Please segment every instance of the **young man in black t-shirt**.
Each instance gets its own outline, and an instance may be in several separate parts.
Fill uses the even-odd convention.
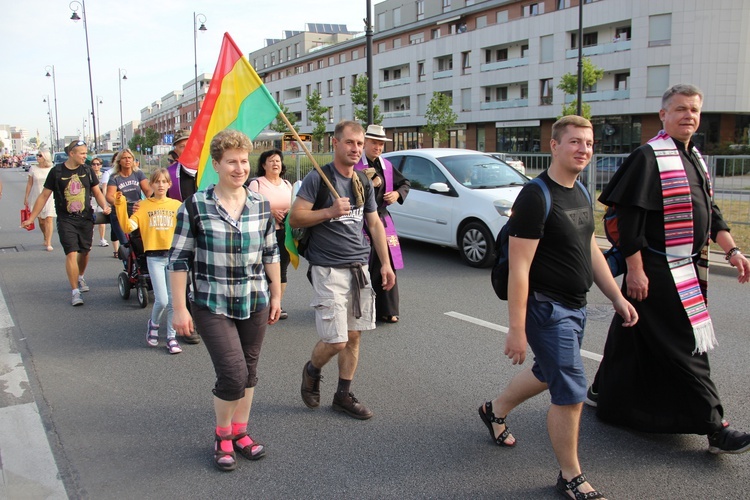
[[[556,488],[572,498],[588,493],[587,498],[604,498],[588,484],[578,461],[578,436],[582,404],[586,397],[587,383],[580,353],[586,316],[586,295],[593,281],[611,301],[627,327],[638,321],[635,309],[622,295],[594,238],[593,211],[588,197],[581,187],[576,185],[577,177],[590,160],[593,152],[593,129],[589,121],[577,116],[565,116],[552,126],[552,164],[540,176],[550,192],[551,208],[545,222],[546,201],[541,189],[533,183],[527,184],[515,202],[510,220],[508,304],[510,324],[504,353],[516,364],[522,364],[526,357],[527,341],[535,356],[533,365],[516,375],[501,395],[479,407],[479,414],[497,445],[514,446],[516,441],[507,429],[505,419],[511,410],[528,399],[546,390],[550,391],[551,403],[547,420],[549,434],[560,469]]]
[[[66,271],[72,290],[72,306],[84,305],[81,293],[90,290],[84,279],[84,273],[87,266],[93,235],[93,220],[90,199],[93,195],[105,215],[111,210],[99,188],[99,181],[91,169],[86,165],[87,151],[86,143],[82,141],[74,141],[67,147],[69,157],[64,163],[52,167],[44,184],[44,188],[34,205],[30,217],[21,224],[25,227],[30,225],[42,210],[50,195],[54,195],[57,218],[57,227],[61,245],[66,255]]]

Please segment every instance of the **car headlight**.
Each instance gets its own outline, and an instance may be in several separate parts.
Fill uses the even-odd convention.
[[[501,216],[510,217],[511,214],[512,202],[502,199],[500,200],[494,200],[493,204],[496,210]]]

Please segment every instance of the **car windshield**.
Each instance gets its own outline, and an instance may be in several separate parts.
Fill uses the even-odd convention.
[[[489,155],[477,154],[448,156],[438,159],[456,180],[466,187],[472,189],[485,189],[526,184],[528,179],[507,164]]]
[[[36,157],[32,155],[30,155],[25,158],[25,161],[29,162],[34,161],[36,161]]]

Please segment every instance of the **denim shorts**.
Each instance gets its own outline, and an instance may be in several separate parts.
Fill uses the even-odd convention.
[[[314,296],[311,305],[315,310],[316,325],[319,336],[324,343],[344,343],[348,341],[348,331],[375,330],[375,294],[369,281],[369,273],[367,265],[362,267],[364,275],[368,277],[368,284],[360,290],[361,318],[356,318],[352,311],[352,293],[353,279],[350,269],[318,266],[311,266],[310,275],[313,286]]]
[[[559,302],[555,302],[537,293],[532,293],[529,297],[527,305],[526,333],[528,343],[534,354],[535,358],[532,370],[537,379],[548,385],[552,403],[556,405],[570,405],[583,402],[586,398],[587,382],[580,352],[586,320],[586,308],[571,308]]]

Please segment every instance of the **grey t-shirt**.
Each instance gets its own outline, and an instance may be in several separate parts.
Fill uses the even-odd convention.
[[[363,207],[355,208],[351,179],[344,177],[338,173],[333,165],[329,164],[334,174],[330,180],[340,197],[348,197],[351,201],[352,207],[349,214],[325,221],[308,229],[311,233],[305,258],[313,265],[331,267],[360,262],[367,263],[369,258],[370,246],[363,233],[364,213],[371,213],[376,211],[377,207],[372,187],[365,190],[368,194]],[[313,170],[304,178],[297,196],[309,202],[314,203],[322,180],[317,171]],[[321,208],[329,208],[333,203],[333,195],[329,193],[328,198]]]

